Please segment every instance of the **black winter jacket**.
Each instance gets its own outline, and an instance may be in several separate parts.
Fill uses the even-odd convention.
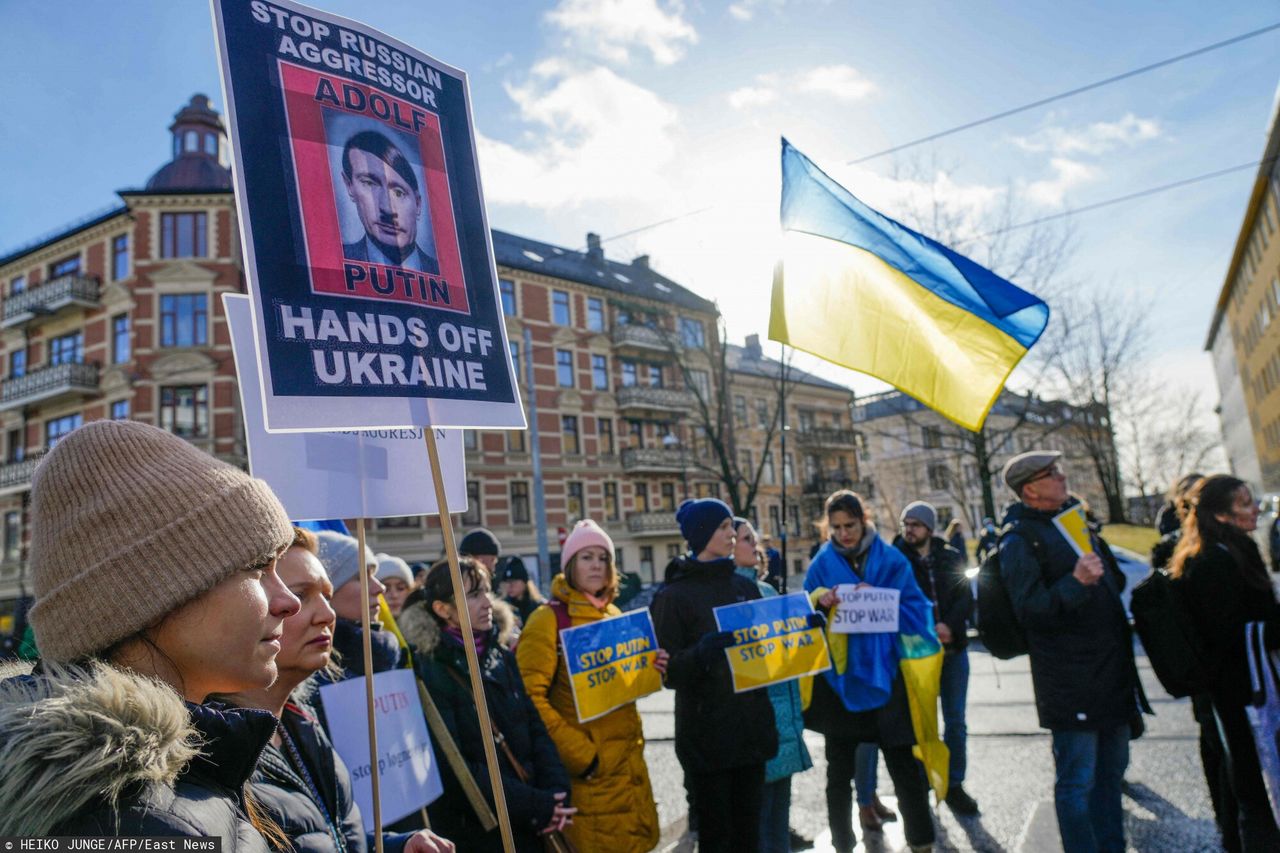
[[[1204,641],[1209,671],[1218,675],[1210,693],[1215,701],[1226,706],[1240,707],[1250,700],[1251,690],[1247,664],[1245,626],[1250,622],[1264,622],[1264,639],[1270,648],[1280,647],[1280,607],[1270,589],[1261,589],[1246,582],[1244,573],[1223,543],[1206,543],[1199,554],[1189,558],[1183,568],[1182,577],[1185,582],[1185,601],[1195,625]],[[1242,534],[1231,538],[1240,551],[1258,560],[1258,569],[1262,570],[1261,556],[1252,538]]]
[[[184,703],[174,690],[161,682],[102,665],[10,679],[0,686],[0,752],[7,757],[0,779],[0,836],[170,836],[222,838],[222,853],[268,853],[268,845],[243,812],[243,789],[275,727],[275,718],[268,712]]]
[[[968,644],[967,630],[973,607],[973,595],[969,579],[965,574],[967,563],[964,554],[937,536],[931,537],[929,553],[924,558],[899,535],[892,544],[910,560],[920,588],[935,602],[935,621],[947,624],[953,639],[945,645],[948,652],[966,648]]]
[[[366,834],[364,821],[354,798],[348,770],[310,707],[291,703],[287,705],[281,723],[306,768],[300,769],[287,745],[268,745],[263,752],[251,781],[252,792],[289,838],[296,853],[334,853],[339,849],[333,831],[340,835],[347,853],[365,853],[374,848],[372,834]],[[383,843],[386,853],[400,853],[412,833],[383,833]],[[307,779],[311,781],[323,802],[317,803]]]
[[[342,680],[364,676],[363,639],[363,628],[361,622],[338,618],[335,624],[333,638],[333,649],[339,653],[344,672]],[[397,669],[403,663],[403,655],[397,638],[393,632],[375,627],[371,633],[371,648],[374,673]]]
[[[659,646],[671,654],[664,685],[675,690],[675,736],[677,757],[686,773],[707,773],[765,763],[776,755],[778,743],[773,709],[766,690],[761,689],[735,694],[726,656],[722,650],[703,655],[696,645],[702,637],[719,632],[713,613],[714,607],[761,598],[757,585],[736,573],[732,559],[701,562],[683,556],[672,561],[666,569],[666,583],[653,600],[651,610]]]
[[[1009,509],[1003,524],[1013,526],[1000,540],[1000,568],[1017,616],[1027,635],[1035,696],[1040,725],[1047,729],[1094,730],[1135,722],[1142,701],[1133,654],[1133,641],[1120,595],[1126,580],[1104,542],[1095,535],[1094,544],[1104,563],[1104,576],[1096,585],[1085,587],[1072,576],[1078,556],[1051,521],[1057,513],[1032,509],[1018,502]],[[1063,508],[1076,502],[1072,498]]]
[[[514,656],[502,644],[495,626],[480,661],[487,706],[492,721],[527,774],[529,784],[520,781],[500,746],[496,752],[517,851],[540,851],[544,845],[538,833],[550,821],[555,805],[554,794],[570,792],[570,783],[555,746],[524,687]],[[397,623],[405,637],[414,647],[413,659],[416,673],[424,683],[482,792],[491,806],[493,802],[483,743],[492,733],[482,734],[471,690],[464,648],[457,639],[441,631],[423,603],[406,607]],[[454,842],[460,852],[502,850],[499,830],[484,831],[448,762],[439,761],[444,794],[428,807],[432,830]]]

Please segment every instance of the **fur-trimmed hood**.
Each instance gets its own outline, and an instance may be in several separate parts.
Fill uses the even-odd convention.
[[[39,675],[12,678],[0,684],[0,804],[0,836],[41,836],[96,802],[115,804],[127,790],[148,782],[170,786],[198,753],[200,739],[184,701],[172,688],[156,680],[98,664],[85,669],[59,669]]]

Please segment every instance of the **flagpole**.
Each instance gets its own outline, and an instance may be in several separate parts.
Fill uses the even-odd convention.
[[[788,556],[787,509],[787,474],[786,453],[787,420],[786,393],[787,366],[786,361],[786,344],[781,343],[780,390],[780,446],[782,475],[781,482],[781,557],[782,567],[780,582],[782,595],[787,593]]]

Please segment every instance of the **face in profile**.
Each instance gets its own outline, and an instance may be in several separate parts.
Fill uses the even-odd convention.
[[[754,567],[756,563],[757,534],[750,523],[743,523],[737,528],[735,545],[733,554],[736,565],[740,567]]]
[[[338,617],[354,622],[362,621],[362,610],[368,610],[371,620],[376,621],[380,610],[378,598],[386,589],[375,576],[377,568],[376,563],[371,563],[366,567],[368,574],[368,597],[362,601],[360,580],[358,576],[346,582],[334,592],[331,603]]]
[[[276,660],[281,676],[296,673],[304,677],[324,667],[329,661],[332,649],[332,633],[336,618],[330,602],[333,590],[322,564],[314,554],[302,547],[291,547],[279,561],[277,571],[282,581],[301,603],[299,612],[284,620],[280,654]]]
[[[394,249],[401,255],[407,255],[416,245],[418,220],[421,206],[421,196],[389,162],[368,151],[353,147],[346,153],[349,174],[344,172],[343,179],[349,197],[355,206],[367,235],[378,243]]]

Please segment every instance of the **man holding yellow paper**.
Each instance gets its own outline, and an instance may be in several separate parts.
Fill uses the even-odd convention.
[[[1007,512],[999,546],[1000,574],[1020,623],[1026,634],[1040,726],[1051,730],[1056,773],[1055,806],[1065,853],[1125,850],[1121,788],[1129,757],[1129,740],[1141,731],[1140,705],[1146,709],[1134,662],[1132,638],[1120,594],[1126,581],[1105,543],[1090,530],[1075,531],[1077,501],[1069,495],[1060,452],[1032,451],[1015,456],[1004,467],[1003,478],[1020,499]]]

